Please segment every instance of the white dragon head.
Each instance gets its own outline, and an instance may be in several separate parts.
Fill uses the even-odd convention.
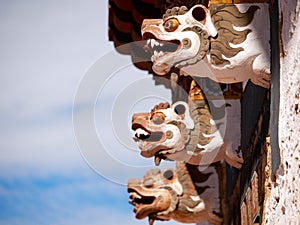
[[[195,5],[189,11],[185,6],[172,8],[167,11],[163,19],[144,19],[142,26],[142,33],[143,39],[147,39],[148,41],[145,49],[153,53],[151,60],[154,63],[152,67],[154,72],[159,75],[164,75],[169,72],[174,63],[183,64],[187,63],[185,59],[196,60],[199,54],[204,57],[206,52],[209,47],[208,37],[214,37],[217,35],[217,31],[212,22],[209,10],[204,5]]]
[[[160,158],[157,153],[162,154],[173,153],[179,151],[181,151],[189,140],[189,134],[190,130],[194,128],[194,122],[190,116],[189,107],[187,103],[179,101],[172,105],[166,103],[162,103],[154,107],[151,112],[134,114],[132,120],[132,128],[135,132],[135,141],[139,142],[139,147],[141,150],[141,155],[148,158],[155,156],[156,160],[156,164],[159,164]]]
[[[270,61],[268,21],[268,10],[265,5],[239,4],[217,5],[211,5],[209,10],[201,4],[193,6],[189,11],[185,6],[172,8],[167,10],[162,19],[144,19],[142,26],[142,38],[148,41],[144,49],[152,54],[151,61],[153,62],[152,69],[157,75],[167,75],[173,68],[180,69],[180,74],[199,77],[208,77],[213,80],[220,83],[234,83],[246,81],[250,79],[254,83],[265,88],[269,88],[271,76],[270,73]]]
[[[182,162],[176,162],[176,169],[167,169],[161,170],[157,168],[147,171],[143,178],[130,179],[128,182],[128,191],[130,199],[129,203],[134,206],[134,212],[137,219],[149,218],[149,225],[153,225],[155,220],[160,220],[164,221],[172,219],[182,223],[194,223],[207,220],[211,224],[218,225],[222,224],[220,201],[221,196],[216,181],[219,175],[213,166],[201,172],[197,166],[188,165]],[[197,185],[194,185],[192,177],[196,176]]]
[[[167,103],[161,103],[153,108],[151,112],[137,113],[132,116],[132,129],[135,133],[134,140],[139,143],[140,153],[143,157],[149,158],[153,157],[156,165],[159,165],[161,160],[166,159],[180,161],[184,161],[194,165],[208,165],[214,162],[225,160],[231,165],[241,169],[243,159],[239,157],[231,147],[231,142],[224,142],[224,132],[225,104],[217,108],[211,103],[209,107],[205,100],[200,100],[196,102],[188,104],[182,101],[179,101],[171,105]],[[213,118],[211,112],[215,112]],[[214,120],[218,118],[220,120]]]
[[[183,188],[181,183],[179,182],[177,172],[173,169],[166,169],[162,171],[159,169],[152,169],[147,171],[142,179],[130,179],[128,182],[128,191],[130,194],[131,201],[129,202],[135,207],[134,210],[137,219],[142,219],[153,214],[157,214],[156,217],[164,217],[169,214],[176,210],[176,206],[178,203],[178,197],[183,194]]]

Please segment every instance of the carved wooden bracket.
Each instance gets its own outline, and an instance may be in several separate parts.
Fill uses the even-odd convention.
[[[269,5],[264,3],[228,4],[214,4],[217,0],[204,5],[196,4],[187,7],[180,5],[168,9],[161,19],[144,19],[142,26],[142,37],[145,41],[144,52],[152,61],[152,69],[156,75],[170,77],[174,103],[160,103],[149,112],[134,114],[132,120],[132,128],[135,132],[135,139],[138,143],[143,157],[153,157],[157,166],[163,158],[177,161],[175,169],[162,170],[156,169],[148,171],[143,179],[133,179],[128,182],[128,188],[136,216],[139,220],[149,216],[149,225],[153,224],[155,220],[167,220],[172,219],[184,223],[194,223],[206,220],[213,224],[230,224],[230,220],[226,213],[239,213],[239,199],[240,195],[239,178],[230,201],[236,200],[235,204],[227,208],[228,197],[224,194],[232,189],[225,190],[226,182],[225,162],[234,167],[240,169],[244,163],[241,154],[241,111],[240,98],[244,94],[241,88],[241,82],[245,83],[250,79],[257,87],[266,91],[270,85]],[[188,78],[185,88],[187,99],[181,98],[176,85],[184,80]],[[255,109],[255,115],[259,113],[259,109]],[[250,195],[246,196],[249,205]],[[254,125],[258,122],[250,120]],[[244,165],[241,173],[246,170]],[[219,86],[214,90],[213,85]],[[253,128],[246,131],[251,133]]]
[[[235,5],[211,5],[209,9],[202,5],[196,5],[189,9],[184,6],[171,8],[167,10],[162,19],[144,19],[142,26],[142,38],[148,40],[146,48],[152,55],[151,59],[153,63],[152,68],[155,73],[159,75],[165,75],[174,67],[180,68],[180,75],[199,77],[208,77],[216,82],[225,83],[234,83],[246,81],[250,78],[253,83],[269,89],[271,79],[270,70],[270,61],[269,8],[268,4],[239,4]]]
[[[166,169],[162,171],[159,169],[154,169],[147,171],[143,178],[139,179],[132,179],[128,181],[128,191],[131,199],[130,202],[134,207],[135,214],[137,219],[149,218],[149,225],[153,224],[155,220],[168,220],[173,219],[182,223],[196,223],[202,221],[207,221],[212,224],[217,225],[221,225],[223,220],[222,218],[224,205],[224,164],[217,163],[206,167],[193,166],[182,162],[176,162],[176,169]]]

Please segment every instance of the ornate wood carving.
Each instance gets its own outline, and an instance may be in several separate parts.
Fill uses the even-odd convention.
[[[223,220],[222,217],[223,214],[222,209],[224,206],[224,189],[222,189],[222,180],[224,177],[224,165],[217,163],[204,168],[183,163],[184,162],[176,162],[176,169],[166,169],[162,171],[159,169],[148,170],[142,179],[132,179],[128,181],[128,191],[131,199],[130,202],[134,207],[134,211],[137,219],[149,218],[149,225],[153,224],[155,220],[168,220],[173,219],[179,222],[186,223],[194,223],[202,221],[207,221],[212,224],[217,225],[221,225]]]
[[[147,19],[143,21],[142,28],[142,32],[143,38],[148,40],[148,45],[146,49],[152,54],[153,70],[157,75],[165,75],[174,67],[181,68],[180,75],[188,75],[198,77],[207,77],[221,83],[233,83],[245,81],[249,79],[256,84],[265,88],[269,88],[271,76],[270,71],[269,22],[268,4],[239,4],[237,5],[213,5],[208,9],[202,5],[195,5],[189,11],[186,6],[177,7],[167,10],[162,19]]]
[[[154,52],[152,45],[156,47],[169,41],[168,49],[176,52],[176,56],[180,56],[177,51],[178,45],[182,45],[187,49],[191,49],[195,46],[190,35],[200,43],[196,49],[196,55],[188,56],[176,63],[170,63],[171,68],[165,76],[176,82],[183,84],[187,93],[181,93],[171,84],[165,85],[172,88],[174,104],[161,104],[145,117],[146,123],[150,124],[152,113],[163,112],[154,120],[173,119],[170,125],[175,126],[172,133],[166,131],[165,135],[170,138],[178,131],[183,133],[181,141],[175,148],[183,148],[187,153],[190,148],[193,155],[199,151],[198,146],[193,149],[187,146],[196,140],[202,145],[207,144],[207,137],[191,137],[192,130],[191,119],[195,125],[195,118],[193,113],[172,117],[170,113],[178,101],[184,101],[186,107],[197,113],[202,128],[196,128],[206,135],[216,131],[216,126],[204,121],[211,118],[211,108],[208,102],[218,100],[220,96],[225,98],[225,105],[230,104],[228,100],[238,102],[242,96],[242,153],[246,158],[234,189],[225,190],[226,182],[224,162],[219,162],[209,165],[208,169],[213,167],[218,177],[218,184],[209,184],[209,188],[205,188],[205,182],[197,180],[207,176],[206,171],[202,174],[199,166],[186,163],[172,170],[172,174],[187,173],[190,177],[189,181],[178,180],[177,185],[169,186],[165,184],[164,172],[160,171],[155,175],[151,172],[136,184],[133,180],[129,181],[128,188],[134,204],[147,204],[161,193],[171,201],[175,200],[176,209],[173,202],[170,207],[155,211],[147,211],[139,215],[139,219],[146,216],[150,217],[150,224],[159,219],[174,219],[180,222],[196,222],[206,220],[216,224],[221,223],[219,218],[223,217],[223,224],[238,223],[240,209],[239,201],[247,196],[247,205],[242,206],[242,218],[244,222],[249,220],[249,204],[251,196],[246,190],[258,161],[259,153],[259,146],[265,136],[268,116],[268,111],[264,110],[260,115],[262,106],[248,101],[257,98],[264,97],[260,90],[265,93],[269,85],[269,45],[268,40],[269,26],[268,21],[269,17],[268,8],[268,0],[213,0],[209,1],[191,0],[133,0],[129,1],[115,0],[110,0],[109,36],[116,46],[135,41],[142,40],[140,30],[143,19],[158,19],[145,21],[143,28],[150,26],[152,21],[162,27],[162,38],[153,37],[148,30],[144,38],[151,39],[148,43],[147,52],[143,48],[146,42],[138,45],[134,43],[127,48],[118,48],[122,54],[130,54],[133,62],[140,61],[144,62],[136,64],[139,68],[149,70],[149,61]],[[155,180],[152,192],[153,196],[148,196],[138,192],[136,186],[151,189],[147,184],[145,177],[151,178]],[[241,83],[233,83],[250,79],[258,85],[248,84],[248,93],[243,93]],[[186,183],[190,194],[179,195],[175,198],[174,192],[178,194],[179,186]],[[145,153],[147,157],[154,155],[157,164],[168,155],[158,154],[155,149],[152,153]],[[149,132],[144,130],[140,126],[141,130],[137,131],[137,139],[141,139],[142,135],[149,136]],[[189,202],[189,195],[198,195],[199,204]],[[174,35],[171,39],[165,38],[175,32],[185,35],[178,41]],[[208,201],[204,196],[212,189],[212,185],[220,191],[212,193]],[[252,112],[245,110],[247,105],[255,106]],[[216,81],[225,83],[218,84],[202,77],[210,77]],[[234,176],[236,170],[232,170],[226,172],[228,176]],[[213,202],[218,204],[217,210],[210,208]],[[212,77],[208,70],[203,70],[204,65],[213,71]],[[187,205],[198,210],[185,211]],[[152,60],[157,62],[159,50]],[[219,88],[213,89],[216,84],[221,86],[221,93]],[[261,60],[262,53],[267,53],[263,57],[268,61]],[[162,190],[157,190],[159,180]],[[234,145],[240,146],[239,138]],[[238,168],[241,164],[230,163]],[[241,121],[235,117],[231,121]],[[247,56],[242,60],[241,53]],[[199,64],[202,72],[199,76]],[[224,78],[228,70],[229,77]],[[187,158],[180,156],[177,160]],[[192,19],[197,20],[190,25]],[[255,53],[247,50],[257,50]],[[160,75],[154,69],[155,75]],[[227,190],[229,196],[224,196]],[[195,206],[204,206],[200,209]],[[201,187],[196,187],[199,182]],[[174,151],[169,149],[164,151]]]

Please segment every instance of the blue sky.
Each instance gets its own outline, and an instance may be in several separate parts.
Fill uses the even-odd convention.
[[[147,220],[138,221],[134,217],[132,206],[128,204],[128,196],[125,182],[130,178],[140,177],[148,169],[154,166],[151,160],[142,159],[139,155],[137,148],[131,139],[130,116],[135,112],[149,109],[158,101],[168,99],[169,92],[158,86],[154,91],[142,93],[142,91],[154,88],[153,82],[146,73],[129,66],[119,69],[103,84],[99,84],[103,89],[97,93],[97,100],[94,106],[95,116],[94,120],[97,136],[103,145],[99,148],[92,146],[91,150],[81,146],[74,133],[86,134],[84,120],[85,103],[81,102],[84,108],[74,113],[80,118],[79,126],[74,128],[72,117],[73,102],[79,87],[91,69],[113,51],[113,44],[108,41],[107,21],[108,11],[107,0],[51,0],[46,1],[28,0],[3,0],[0,4],[0,99],[0,225],[34,225],[38,224],[73,225],[79,224],[94,225],[107,225],[120,224],[124,225],[147,224]],[[156,224],[179,224],[175,222],[156,222]],[[85,140],[88,147],[90,143],[88,134]],[[105,161],[107,154],[112,161]],[[127,103],[123,98],[132,99]],[[140,90],[141,84],[146,85]],[[133,94],[130,90],[136,90]]]

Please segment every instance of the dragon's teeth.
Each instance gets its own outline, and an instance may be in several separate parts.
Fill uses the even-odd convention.
[[[150,42],[151,44],[152,49],[153,48],[155,44],[155,40],[153,39],[152,38]]]
[[[151,39],[148,39],[146,43],[148,44],[146,45],[149,45],[151,41]]]
[[[136,193],[134,192],[132,193],[130,193],[130,198],[133,199],[141,199],[142,197]]]
[[[158,56],[162,56],[164,54],[163,51],[160,51],[158,54]]]
[[[163,43],[160,43],[159,46],[163,46]]]
[[[159,51],[159,52],[156,50],[154,50],[153,55],[151,58],[152,61],[156,61],[154,60],[159,57],[164,55],[164,52],[163,51]]]
[[[176,149],[170,149],[168,150],[163,150],[158,153],[162,155],[167,154],[172,154],[176,152]]]
[[[146,131],[140,128],[138,128],[135,132],[135,134],[139,137],[142,135],[146,135],[150,134]]]
[[[152,49],[155,45],[156,46],[160,45],[160,43],[154,39],[150,39],[150,41],[146,43],[150,44],[148,43],[150,43]]]
[[[159,51],[159,52],[155,50],[154,53],[154,55],[157,57],[159,57],[165,54],[164,53],[163,51]]]

